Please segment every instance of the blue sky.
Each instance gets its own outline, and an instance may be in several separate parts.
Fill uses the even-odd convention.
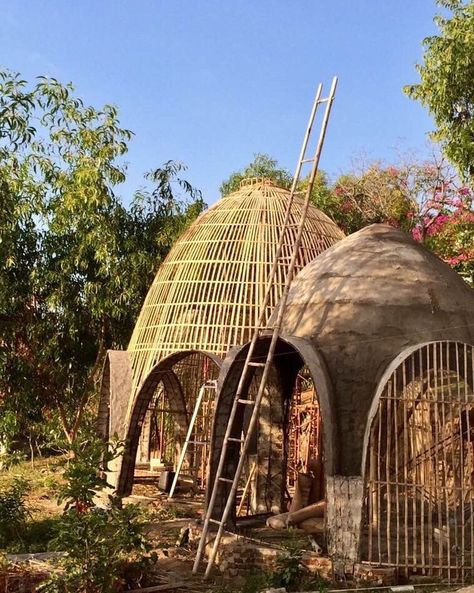
[[[350,167],[353,159],[362,153],[373,159],[396,159],[396,149],[426,151],[426,133],[432,129],[432,122],[423,108],[403,95],[402,85],[418,80],[414,65],[422,56],[422,39],[435,31],[432,19],[437,9],[434,0],[82,0],[1,0],[0,43],[2,65],[30,78],[45,73],[66,82],[72,81],[83,100],[98,107],[106,102],[118,105],[122,124],[135,132],[128,156],[129,176],[127,183],[117,190],[125,199],[143,183],[142,173],[172,158],[188,164],[187,178],[202,191],[208,204],[217,200],[219,183],[233,171],[249,163],[256,152],[267,152],[293,171],[317,82],[328,83],[335,73],[340,81],[321,165],[332,178]]]

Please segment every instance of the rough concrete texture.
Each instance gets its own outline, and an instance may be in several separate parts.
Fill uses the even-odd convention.
[[[358,476],[349,477],[343,476],[328,476],[326,484],[327,514],[326,520],[327,526],[327,544],[329,554],[334,564],[335,572],[342,576],[348,571],[347,566],[352,566],[358,561],[359,543],[359,537],[361,526],[361,515],[363,504],[363,495],[364,489],[363,479]]]
[[[328,491],[327,526],[330,546],[344,572],[347,565],[353,566],[359,552],[360,523],[363,504],[363,468],[364,440],[369,422],[369,413],[379,384],[391,363],[409,349],[433,341],[450,341],[474,344],[474,291],[447,265],[405,233],[386,225],[372,225],[344,239],[317,257],[298,274],[291,287],[274,362],[282,387],[279,394],[284,400],[290,397],[297,371],[303,364],[307,365],[314,379],[321,409],[324,446],[324,460]],[[224,362],[219,379],[219,392],[213,431],[211,455],[211,477],[215,473],[232,400],[248,346],[231,352]],[[227,473],[233,475],[239,453],[230,449]],[[227,492],[223,489],[216,502],[215,515],[219,515]],[[257,345],[255,355],[261,357],[269,342],[263,338]],[[268,324],[273,325],[275,314]],[[241,420],[237,419],[236,431]]]
[[[129,396],[131,389],[131,371],[130,354],[125,351],[117,351],[109,350],[107,353],[102,376],[101,391],[98,419],[98,431],[106,441],[116,434],[120,440],[126,438],[126,419]],[[121,467],[122,458],[117,458],[109,464],[108,482],[113,486],[116,484]]]
[[[339,447],[335,473],[343,475],[358,475],[361,471],[364,436],[368,414],[377,385],[385,369],[398,355],[411,346],[437,340],[449,340],[474,344],[474,292],[455,271],[405,233],[386,225],[371,225],[334,245],[316,258],[299,273],[291,287],[282,326],[282,337],[298,337],[310,340],[326,363],[332,384],[337,436]]]

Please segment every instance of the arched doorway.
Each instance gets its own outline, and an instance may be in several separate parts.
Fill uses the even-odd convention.
[[[333,419],[330,384],[324,365],[311,344],[304,339],[279,339],[265,395],[260,408],[257,429],[248,455],[248,459],[234,504],[235,509],[232,519],[235,525],[242,516],[242,500],[246,495],[251,502],[244,507],[244,514],[249,515],[285,512],[291,503],[300,474],[305,472],[314,480],[315,476],[311,467],[319,462],[318,478],[322,487],[317,496],[319,501],[324,491],[324,473],[322,469],[333,471],[335,448],[335,426]],[[221,375],[222,386],[219,395],[214,423],[211,453],[210,482],[208,486],[208,496],[211,489],[236,388],[248,346],[245,346],[226,360],[228,367]],[[224,476],[230,478],[234,475],[237,463],[242,454],[240,441],[245,433],[248,425],[250,407],[241,405],[238,409],[232,432],[233,441],[229,443]],[[219,518],[229,490],[223,482],[214,509],[214,516]],[[245,390],[246,398],[253,399],[258,381],[258,368],[250,378]],[[257,362],[265,358],[269,340],[261,338],[255,350],[254,361]],[[307,421],[307,429],[301,426],[302,421]]]
[[[136,461],[142,430],[144,426],[148,432],[148,441],[151,453],[156,455],[158,459],[165,462],[164,467],[175,466],[188,426],[188,422],[194,407],[196,397],[202,383],[210,378],[216,378],[222,361],[212,354],[196,351],[184,351],[169,356],[158,363],[148,375],[138,392],[129,415],[127,430],[126,447],[117,483],[117,491],[119,495],[131,494],[133,484]],[[199,467],[199,458],[196,451],[191,448],[189,454],[191,461],[189,465]],[[196,425],[196,430],[209,429],[201,412],[201,418]],[[201,451],[201,455],[206,453]]]
[[[472,577],[474,572],[474,380],[473,346],[457,342],[438,341],[415,347],[403,354],[391,365],[380,382],[367,428],[364,466],[365,478],[365,498],[363,518],[362,560],[375,565],[392,566],[407,578],[413,574],[460,580]]]

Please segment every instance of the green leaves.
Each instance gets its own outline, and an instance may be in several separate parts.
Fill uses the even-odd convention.
[[[66,512],[61,519],[57,536],[52,543],[55,549],[68,552],[59,561],[60,572],[55,573],[45,582],[41,584],[38,590],[44,593],[112,593],[129,588],[136,588],[149,568],[157,560],[154,554],[146,555],[150,548],[144,533],[145,526],[141,510],[136,506],[130,505],[122,509],[114,507],[109,510],[93,509],[86,513],[79,513],[72,509]]]
[[[242,180],[248,177],[264,177],[272,180],[281,187],[290,189],[292,179],[292,175],[285,169],[280,167],[276,160],[266,154],[256,153],[252,162],[242,170],[232,173],[228,179],[223,181],[220,187],[221,196],[224,197],[230,193],[238,189]]]
[[[425,48],[423,63],[416,66],[422,80],[417,84],[407,85],[403,91],[410,97],[421,102],[429,111],[433,117],[437,128],[432,137],[441,143],[447,156],[457,168],[459,173],[464,180],[472,183],[474,179],[474,0],[464,2],[460,0],[440,0],[439,4],[451,11],[450,17],[436,16],[435,21],[440,30],[439,35],[428,37],[422,42]]]
[[[0,548],[4,548],[13,542],[21,540],[22,534],[27,520],[29,516],[29,512],[27,508],[25,499],[29,489],[28,482],[21,478],[16,477],[9,488],[0,493]]]
[[[17,74],[0,70],[0,415],[8,409],[19,411],[25,432],[32,421],[52,413],[58,416],[67,438],[74,441],[83,412],[94,393],[106,349],[126,346],[140,307],[158,265],[166,255],[176,236],[205,206],[199,193],[180,174],[185,169],[182,164],[169,161],[148,176],[148,187],[133,198],[131,206],[127,208],[116,195],[116,186],[125,180],[126,168],[123,158],[133,134],[120,125],[117,108],[108,104],[99,109],[87,105],[75,95],[73,87],[43,76],[31,86]]]
[[[108,444],[97,438],[90,437],[85,439],[76,440],[71,447],[73,457],[68,463],[64,475],[66,482],[60,489],[58,503],[66,502],[66,509],[73,507],[79,512],[83,512],[94,506],[94,499],[97,493],[108,486],[104,473],[107,464],[120,455],[123,449],[123,443],[116,439]]]

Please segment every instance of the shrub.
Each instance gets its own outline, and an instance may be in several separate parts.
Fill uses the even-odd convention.
[[[123,446],[121,442],[106,443],[94,436],[74,443],[71,451],[72,457],[68,464],[64,473],[65,483],[59,490],[59,502],[66,502],[66,509],[73,507],[82,512],[94,506],[94,499],[97,493],[108,486],[103,470],[109,462],[118,456]]]
[[[25,529],[26,522],[29,516],[29,512],[25,500],[26,495],[29,490],[29,483],[24,479],[15,477],[10,487],[0,494],[0,547],[4,548],[13,543],[22,541]]]
[[[144,535],[144,525],[142,511],[136,505],[129,505],[124,508],[113,507],[109,510],[92,509],[87,512],[79,512],[74,507],[65,512],[60,522],[57,536],[52,543],[52,548],[67,553],[58,562],[59,571],[39,587],[42,593],[113,593],[128,586],[136,586],[142,580],[145,569],[156,560],[155,556],[147,554],[149,546]]]

